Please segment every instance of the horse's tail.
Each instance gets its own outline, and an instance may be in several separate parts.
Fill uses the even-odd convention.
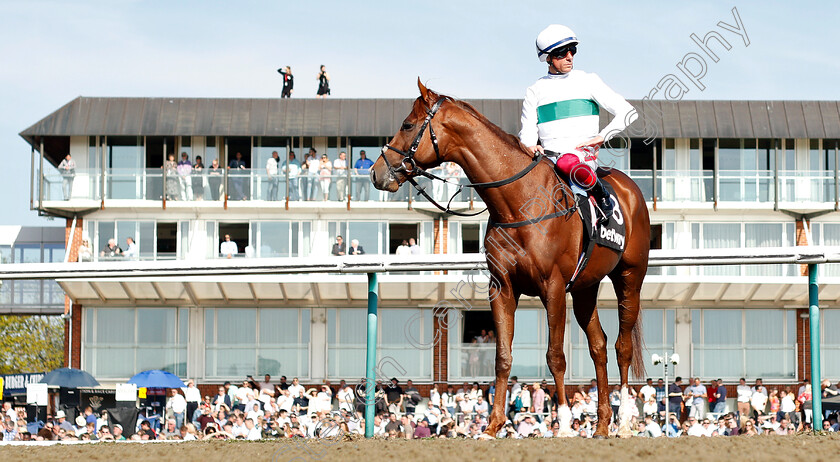
[[[645,378],[645,362],[643,356],[644,343],[642,333],[642,329],[641,310],[635,324],[633,327],[631,335],[632,347],[632,353],[631,368],[634,379],[641,380]]]

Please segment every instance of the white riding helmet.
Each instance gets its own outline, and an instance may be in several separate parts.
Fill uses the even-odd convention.
[[[538,58],[542,62],[546,62],[548,55],[555,49],[566,45],[580,43],[575,34],[569,27],[555,24],[547,27],[539,34],[536,40],[536,46]]]

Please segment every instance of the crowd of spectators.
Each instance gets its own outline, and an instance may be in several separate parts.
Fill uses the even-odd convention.
[[[201,156],[191,159],[189,153],[181,152],[179,161],[174,153],[169,153],[162,167],[163,179],[163,195],[167,201],[217,201],[225,198],[224,180],[226,170],[228,175],[228,200],[235,201],[255,200],[276,201],[284,200],[287,194],[290,201],[346,201],[349,195],[356,201],[380,200],[405,201],[409,194],[408,187],[389,195],[373,190],[369,175],[374,162],[363,149],[359,151],[359,157],[351,165],[344,150],[333,160],[325,153],[318,155],[316,148],[310,148],[302,160],[298,160],[294,151],[289,152],[286,159],[282,160],[278,151],[273,151],[264,166],[250,165],[240,151],[231,155],[227,166],[221,166],[218,159],[212,159],[211,164],[206,167]],[[433,187],[427,188],[427,193],[439,202],[454,197],[458,200],[466,200],[462,191],[463,170],[457,164],[445,162],[429,172],[447,181],[433,181]],[[64,200],[70,200],[76,173],[75,162],[69,154],[57,167],[61,176]],[[419,177],[418,183],[428,184],[431,180]],[[417,193],[416,200],[423,200],[422,196]]]
[[[172,389],[161,424],[141,414],[136,427],[128,432],[119,424],[110,425],[106,411],[97,416],[89,406],[71,423],[61,410],[41,428],[32,428],[23,409],[15,409],[5,402],[0,430],[4,441],[29,440],[162,440],[301,438],[330,438],[365,434],[366,383],[364,379],[354,386],[342,380],[336,387],[328,381],[321,386],[307,389],[295,377],[290,383],[285,376],[275,384],[267,374],[260,383],[249,377],[238,386],[228,382],[219,387],[215,396],[202,396],[193,382],[182,390]],[[807,380],[795,391],[784,387],[767,390],[760,379],[748,386],[743,378],[737,388],[737,409],[726,409],[725,383],[716,379],[705,385],[697,378],[684,388],[678,378],[666,388],[661,379],[655,385],[650,378],[638,391],[632,386],[630,395],[634,402],[630,425],[634,437],[651,437],[789,435],[811,429],[811,386]],[[374,393],[375,399],[374,436],[390,439],[451,438],[478,438],[487,427],[495,395],[493,383],[482,389],[477,382],[441,388],[435,384],[425,400],[410,379],[403,388],[395,377],[388,383],[377,382]],[[598,389],[594,380],[587,386],[581,386],[568,398],[572,414],[571,429],[564,434],[558,418],[558,398],[545,380],[523,385],[513,376],[504,400],[506,421],[497,438],[592,437],[598,420]],[[618,435],[617,410],[621,400],[619,387],[615,386],[609,396],[613,416],[609,425],[611,435]],[[840,431],[836,413],[817,421],[825,432]],[[824,380],[821,389],[825,397],[837,396],[839,387]]]

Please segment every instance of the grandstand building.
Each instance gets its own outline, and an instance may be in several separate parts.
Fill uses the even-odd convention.
[[[393,254],[403,240],[416,239],[419,253],[479,253],[486,225],[486,214],[471,219],[444,215],[406,187],[394,195],[374,190],[366,174],[352,170],[364,150],[373,161],[409,112],[411,100],[119,98],[76,98],[19,134],[32,146],[31,207],[39,213],[66,218],[66,250],[75,262],[83,239],[91,241],[94,261],[126,258],[99,253],[113,238],[124,251],[128,236],[135,240],[137,260],[228,258],[231,244],[221,248],[226,235],[235,243],[235,258],[328,257],[339,234],[347,244],[356,239],[368,254]],[[268,276],[66,280],[58,282],[72,302],[67,316],[66,364],[87,370],[103,383],[121,382],[142,370],[160,368],[208,385],[264,375],[298,377],[305,383],[345,379],[353,384],[364,374],[367,288],[363,274],[299,275]],[[840,107],[836,101],[714,101],[632,102],[643,114],[640,120],[601,154],[601,162],[631,174],[646,196],[650,210],[653,248],[680,249],[840,245],[838,161]],[[795,383],[809,376],[807,286],[799,265],[651,268],[642,293],[645,354],[675,352],[682,357],[675,374],[731,381],[761,377],[770,384]],[[482,332],[494,329],[485,294],[469,283],[467,272],[380,275],[379,374],[423,384],[491,380],[494,345],[472,341]],[[516,314],[513,374],[526,381],[551,377],[544,360],[547,340],[545,313],[538,300],[525,297]],[[823,376],[840,380],[840,286],[833,284],[840,271],[827,265],[821,280]],[[565,335],[568,384],[588,382],[595,374],[583,333],[570,314]],[[518,133],[521,100],[470,100],[477,109],[508,132]],[[312,168],[313,176],[284,171],[283,164],[292,150],[300,163],[312,147],[332,163],[345,151],[349,170]],[[453,209],[482,210],[480,198],[453,185],[427,184],[427,190],[442,202],[455,195]],[[617,317],[611,285],[603,282],[600,297],[601,320],[611,344],[617,336]],[[183,152],[193,164],[199,155],[205,167],[202,171],[166,165],[169,153],[181,160]],[[77,164],[73,177],[56,169],[68,153]],[[432,316],[433,307],[445,302],[452,307],[447,319]],[[438,173],[464,183],[458,168],[443,168]],[[266,166],[275,150],[281,166],[273,176]],[[614,350],[609,355],[610,377],[618,377]],[[649,375],[661,376],[660,368],[648,365]],[[214,159],[223,168],[210,172]]]

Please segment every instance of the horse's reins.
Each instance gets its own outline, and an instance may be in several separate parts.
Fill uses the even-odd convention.
[[[382,148],[381,153],[392,177],[398,173],[403,174],[416,190],[432,204],[445,213],[466,217],[476,216],[484,212],[487,208],[474,213],[465,213],[451,210],[451,203],[464,187],[473,188],[491,188],[500,187],[514,182],[523,177],[539,164],[546,157],[541,153],[537,153],[530,164],[511,177],[501,180],[479,183],[457,184],[429,172],[417,165],[414,157],[427,127],[429,132],[437,160],[441,160],[438,141],[431,124],[431,120],[439,110],[443,102],[449,98],[442,97],[436,101],[430,109],[426,111],[426,116],[420,129],[411,144],[407,152],[386,144]],[[414,175],[421,175],[433,180],[438,180],[448,184],[454,184],[458,186],[458,190],[451,196],[445,208],[441,205],[424,190],[414,179]],[[536,220],[528,220],[519,222],[499,224],[491,221],[493,225],[506,228],[523,226],[570,213],[568,208],[562,212],[543,216]],[[384,155],[389,149],[403,156],[398,166],[393,166]]]

